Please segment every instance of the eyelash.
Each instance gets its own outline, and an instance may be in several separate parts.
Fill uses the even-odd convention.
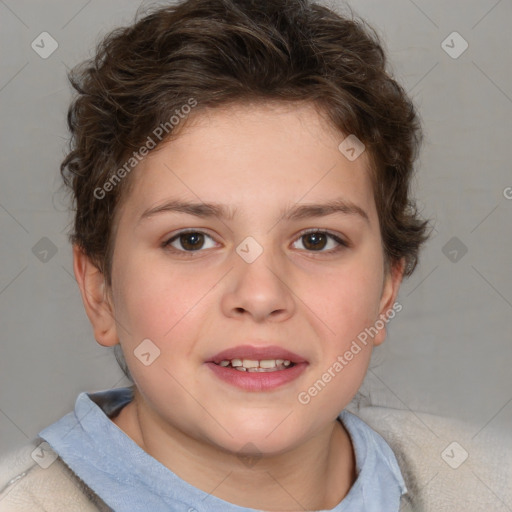
[[[309,229],[301,232],[294,241],[297,241],[310,234],[325,234],[339,245],[336,248],[325,251],[324,250],[314,251],[315,250],[305,251],[314,254],[316,253],[321,254],[333,254],[351,246],[344,240],[335,234],[327,230],[315,229]],[[193,251],[189,251],[175,248],[170,245],[182,236],[188,234],[201,234],[213,240],[213,237],[207,233],[198,229],[188,229],[179,232],[171,237],[171,238],[162,243],[162,248],[169,250],[172,252],[178,253],[186,257],[194,257],[195,253],[204,252],[200,249]]]

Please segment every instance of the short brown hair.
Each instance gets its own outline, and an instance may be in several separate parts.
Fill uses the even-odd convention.
[[[342,133],[356,135],[365,145],[370,157],[372,177],[386,262],[392,264],[405,259],[405,275],[410,275],[416,266],[419,247],[426,239],[427,222],[419,219],[409,191],[414,162],[421,141],[421,129],[413,104],[387,70],[386,58],[375,31],[352,15],[346,17],[307,0],[189,0],[149,12],[129,26],[112,31],[98,46],[95,57],[72,70],[68,77],[77,93],[69,109],[68,122],[72,137],[70,151],[60,166],[64,182],[73,191],[76,213],[70,241],[80,247],[105,275],[107,283],[111,285],[114,213],[130,182],[129,176],[113,181],[132,154],[140,149],[157,126],[169,126],[169,119],[193,98],[196,103],[194,114],[204,108],[251,101],[310,102]],[[175,131],[170,127],[162,140],[169,140]]]

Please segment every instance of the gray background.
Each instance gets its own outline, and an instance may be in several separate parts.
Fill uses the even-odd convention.
[[[358,0],[349,4],[376,28],[388,50],[394,73],[414,98],[423,119],[426,136],[415,187],[423,214],[435,220],[435,232],[414,275],[404,283],[399,298],[404,308],[391,325],[387,342],[377,350],[363,390],[373,403],[449,416],[472,422],[477,430],[492,426],[512,427],[512,305],[511,238],[512,198],[512,161],[511,1]],[[0,114],[1,118],[0,185],[0,304],[1,320],[0,391],[0,454],[20,445],[72,409],[77,393],[127,385],[111,351],[95,343],[73,276],[71,250],[65,235],[70,218],[60,186],[58,167],[64,153],[67,134],[65,119],[70,93],[65,70],[90,55],[95,43],[114,26],[130,23],[141,1],[28,1],[0,0]],[[440,45],[455,30],[470,44],[464,54],[452,59]],[[45,30],[58,42],[58,49],[46,59],[41,58],[30,45]],[[460,40],[447,39],[453,53],[461,49]]]

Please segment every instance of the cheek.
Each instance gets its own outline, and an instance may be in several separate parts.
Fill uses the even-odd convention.
[[[354,267],[350,271],[337,273],[337,282],[330,280],[317,290],[315,311],[328,329],[321,328],[326,334],[326,341],[323,345],[321,358],[318,364],[298,399],[299,403],[305,405],[313,402],[316,409],[327,416],[341,411],[350,401],[357,392],[365,377],[372,354],[372,341],[365,330],[374,323],[377,316],[381,289],[378,272],[357,272]]]
[[[311,298],[319,317],[330,327],[331,334],[340,348],[355,337],[368,326],[373,324],[378,315],[381,295],[383,274],[378,271],[378,266],[373,261],[373,266],[357,265],[350,266],[334,274],[325,277],[320,286],[317,280],[315,296]]]
[[[167,268],[163,268],[161,263],[149,261],[135,257],[119,261],[116,278],[114,282],[114,297],[116,313],[116,318],[125,328],[129,333],[125,340],[135,344],[146,338],[157,340],[162,340],[169,331],[186,313],[192,306],[192,302],[196,294],[194,290],[195,281],[185,281],[178,271]]]
[[[123,277],[117,279],[115,289],[116,318],[118,325],[118,331],[126,362],[133,378],[139,389],[147,393],[146,399],[159,394],[163,388],[174,391],[167,396],[167,406],[179,407],[180,387],[177,383],[186,381],[186,368],[175,362],[189,359],[197,333],[197,325],[201,325],[197,318],[200,307],[195,306],[205,293],[205,286],[199,286],[197,281],[155,262],[142,261],[134,258],[118,266],[118,275]]]
[[[120,278],[116,282],[115,291],[116,317],[125,329],[120,331],[120,337],[125,346],[135,347],[145,338],[151,339],[164,352],[172,348],[173,351],[191,350],[190,343],[176,344],[176,340],[194,339],[202,323],[218,302],[212,303],[212,291],[222,274],[189,268],[185,265],[170,266],[163,258],[156,258],[151,261],[146,257],[134,255],[131,259],[122,261],[118,268]],[[205,313],[205,307],[211,308]]]

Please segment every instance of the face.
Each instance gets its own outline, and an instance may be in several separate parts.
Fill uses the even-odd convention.
[[[311,106],[289,108],[267,105],[224,108],[201,113],[187,125],[178,138],[155,151],[133,171],[133,187],[118,213],[113,261],[111,298],[116,332],[135,383],[155,421],[210,445],[236,453],[247,443],[254,443],[262,453],[279,453],[305,442],[331,423],[354,396],[365,375],[373,346],[384,340],[384,329],[354,350],[353,341],[392,307],[400,279],[386,274],[377,214],[365,154],[351,162],[337,149],[344,136],[328,126]],[[263,360],[266,371],[236,370],[237,364],[251,367]]]

